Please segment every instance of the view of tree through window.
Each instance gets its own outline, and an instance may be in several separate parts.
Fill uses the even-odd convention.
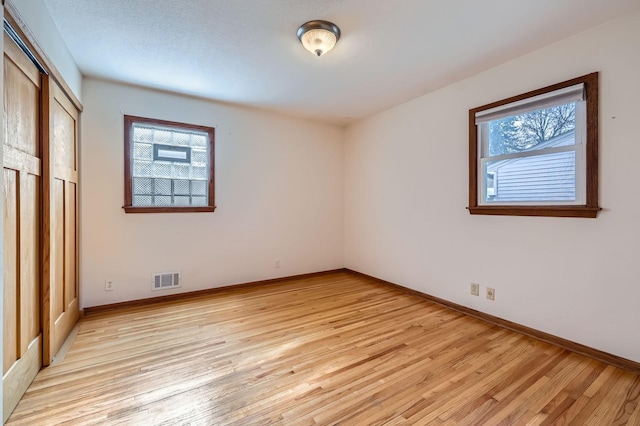
[[[572,102],[566,104],[532,111],[517,115],[506,117],[489,123],[489,155],[493,156],[528,151],[540,144],[568,132],[575,130],[576,116],[576,103]]]

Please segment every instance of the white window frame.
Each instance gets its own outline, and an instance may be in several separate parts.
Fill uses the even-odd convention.
[[[545,102],[541,108],[539,102],[533,101],[521,106],[518,111],[503,115],[488,121],[484,120],[478,121],[478,113],[476,117],[479,147],[478,152],[478,205],[492,205],[584,205],[586,196],[585,185],[586,166],[585,157],[586,135],[586,103],[581,96],[581,100],[576,100],[575,123],[575,141],[574,145],[558,147],[552,147],[523,152],[490,156],[489,149],[488,127],[491,122],[509,116],[570,103],[561,99],[556,102]],[[487,200],[486,193],[486,168],[488,163],[496,161],[539,156],[556,153],[575,151],[575,165],[576,195],[575,200],[557,201],[542,200],[538,201],[499,201]],[[513,111],[513,104],[507,104],[499,109]],[[556,95],[558,91],[548,93],[550,98]],[[494,189],[497,184],[494,180]]]

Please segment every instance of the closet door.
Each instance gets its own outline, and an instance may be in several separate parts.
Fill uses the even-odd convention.
[[[45,257],[49,258],[45,263],[45,279],[50,284],[45,286],[44,317],[45,344],[44,363],[48,365],[71,331],[79,317],[78,238],[78,111],[55,82],[49,78],[46,89],[48,93],[48,160],[45,166],[45,180],[49,186],[44,198],[45,210],[44,231]]]
[[[3,166],[4,180],[3,192],[4,202],[4,243],[3,348],[3,404],[4,422],[12,411],[42,365],[41,302],[41,226],[42,156],[43,152],[40,131],[41,112],[40,108],[42,76],[39,71],[10,38],[4,37],[4,73],[5,139],[3,143],[4,162]]]

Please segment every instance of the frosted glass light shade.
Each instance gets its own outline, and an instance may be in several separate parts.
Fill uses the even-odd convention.
[[[339,39],[340,35],[340,30],[336,25],[326,21],[311,21],[302,25],[298,31],[298,37],[305,49],[319,57],[333,48]]]
[[[335,35],[327,30],[319,29],[315,29],[307,32],[303,35],[301,41],[304,47],[309,51],[319,56],[331,50],[335,45],[337,41]]]

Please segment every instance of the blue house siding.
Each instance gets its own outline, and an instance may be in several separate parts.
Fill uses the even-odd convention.
[[[562,152],[507,160],[488,163],[487,168],[487,174],[494,173],[494,195],[489,197],[489,201],[499,202],[504,201],[513,202],[542,201],[574,201],[576,196],[575,167],[575,151]],[[538,145],[536,149],[569,145],[573,144],[574,132],[546,142],[543,147]],[[491,191],[487,191],[490,196]]]

